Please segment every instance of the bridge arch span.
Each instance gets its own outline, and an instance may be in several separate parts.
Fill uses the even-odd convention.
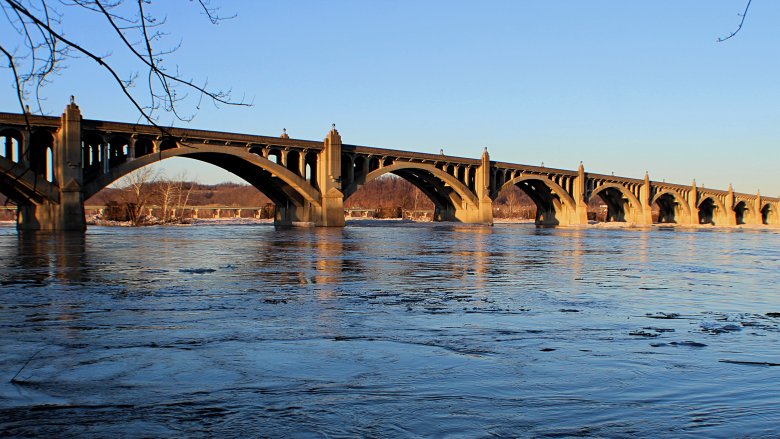
[[[778,216],[777,205],[770,202],[765,202],[761,208],[761,224],[768,225],[775,225],[780,223],[780,219]]]
[[[690,208],[687,202],[678,191],[667,189],[662,189],[653,196],[650,202],[650,206],[658,204],[659,210],[659,216],[656,222],[661,223],[685,223],[686,219],[690,217]]]
[[[698,223],[701,224],[724,225],[726,222],[727,211],[723,202],[719,197],[710,195],[702,195],[702,196],[698,203]]]
[[[616,183],[603,183],[592,190],[586,204],[590,202],[595,196],[599,196],[606,203],[608,207],[607,221],[629,222],[638,223],[642,206],[636,195],[623,185]]]
[[[214,165],[234,174],[248,182],[269,197],[277,205],[277,215],[286,214],[287,210],[297,212],[295,218],[287,218],[291,221],[309,221],[305,217],[308,208],[321,208],[321,198],[319,192],[305,180],[283,166],[258,155],[239,148],[228,149],[224,147],[206,145],[186,146],[162,148],[159,152],[149,153],[135,159],[119,163],[117,166],[111,167],[108,171],[85,183],[83,190],[84,198],[87,199],[114,182],[140,168],[174,157],[181,157],[199,160]],[[280,221],[287,222],[281,218],[276,218]]]
[[[418,188],[434,203],[435,208],[434,219],[449,221],[462,221],[472,212],[477,212],[479,208],[479,201],[476,195],[465,185],[454,176],[430,164],[413,162],[398,161],[388,162],[383,166],[372,158],[366,159],[362,158],[359,164],[361,167],[366,166],[369,171],[365,176],[356,173],[356,180],[344,188],[344,200],[348,198],[362,186],[384,175],[393,174],[405,179]]]
[[[505,182],[499,192],[514,185],[518,187],[532,199],[537,206],[536,221],[537,226],[550,226],[562,224],[575,224],[576,203],[570,194],[562,187],[544,175],[532,174],[521,174]]]

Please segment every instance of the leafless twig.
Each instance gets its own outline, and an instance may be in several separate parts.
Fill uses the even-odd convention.
[[[724,38],[718,38],[717,42],[722,42],[727,40],[735,36],[742,28],[746,18],[752,0],[748,0],[745,8],[742,14],[738,14],[741,18],[740,22],[736,30],[731,33],[731,34]]]
[[[42,113],[42,88],[63,69],[65,60],[80,58],[92,61],[110,76],[121,92],[138,112],[141,119],[156,126],[161,112],[171,113],[177,120],[188,121],[193,117],[179,107],[188,97],[188,90],[200,95],[195,105],[196,110],[204,98],[218,104],[247,106],[252,104],[231,99],[230,91],[212,89],[207,81],[199,82],[181,75],[177,67],[168,70],[164,62],[180,45],[161,49],[156,47],[166,35],[161,29],[166,22],[165,17],[156,16],[147,10],[153,0],[0,0],[0,24],[5,18],[10,30],[18,35],[18,42],[2,42],[0,52],[8,60],[7,67],[13,81],[22,112],[26,111],[29,99],[36,103],[35,113]],[[110,54],[101,54],[72,35],[65,26],[71,13],[76,13],[78,9],[95,15],[95,23],[106,23],[113,32],[106,34],[115,38],[117,55],[137,65],[126,70],[123,62],[108,60]],[[210,0],[188,0],[201,8],[212,25],[230,17],[219,16],[219,8],[211,6]],[[135,83],[142,70],[146,79],[144,88],[136,89]]]

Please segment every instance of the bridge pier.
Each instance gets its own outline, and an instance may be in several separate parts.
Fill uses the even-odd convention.
[[[696,225],[700,224],[699,210],[698,203],[698,190],[695,179],[694,179],[692,183],[691,189],[688,200],[689,205],[690,217],[688,223],[692,225]]]
[[[61,127],[53,145],[53,154],[52,173],[55,181],[59,187],[59,203],[54,203],[47,201],[19,206],[17,218],[17,230],[81,231],[86,230],[86,226],[82,188],[83,182],[81,143],[81,113],[72,98],[61,117]],[[24,141],[29,144],[28,135]]]
[[[587,214],[588,206],[585,198],[586,196],[586,179],[583,162],[579,163],[577,176],[574,181],[575,211],[570,221],[572,225],[588,225],[588,220]]]
[[[344,196],[342,190],[342,140],[334,124],[324,140],[324,147],[321,153],[320,168],[318,175],[318,184],[321,191],[321,207],[313,210],[314,216],[313,221],[316,226],[329,227],[345,227],[345,218],[343,204]]]
[[[464,201],[461,206],[456,206],[454,210],[448,209],[442,212],[437,208],[434,213],[435,220],[438,214],[439,221],[455,221],[470,224],[478,224],[493,225],[493,209],[492,204],[493,200],[490,197],[490,158],[487,148],[484,148],[481,158],[481,164],[476,168],[475,178],[474,191],[477,196],[477,203],[474,205]]]
[[[646,172],[644,178],[644,182],[640,190],[640,195],[641,211],[638,223],[645,226],[650,226],[653,224],[652,215],[651,192],[651,186],[648,172]]]
[[[726,197],[725,207],[726,211],[724,214],[726,221],[726,225],[731,226],[737,226],[737,220],[736,213],[734,209],[735,205],[735,198],[733,188],[731,184],[729,184],[728,193]]]

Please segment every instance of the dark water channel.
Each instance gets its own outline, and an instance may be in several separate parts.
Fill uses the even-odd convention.
[[[275,229],[270,226],[225,226],[145,228],[91,228],[86,234],[20,235],[11,227],[0,227],[0,436],[176,437],[416,437],[530,437],[779,437],[780,431],[780,345],[780,234],[770,231],[542,229],[519,225],[480,226],[379,223],[355,223],[343,229]]]

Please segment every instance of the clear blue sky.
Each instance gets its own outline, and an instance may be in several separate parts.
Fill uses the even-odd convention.
[[[485,145],[495,160],[575,169],[581,159],[589,171],[641,178],[647,169],[652,179],[690,184],[692,178],[708,187],[726,188],[731,181],[737,191],[780,196],[780,1],[754,0],[742,33],[725,43],[715,42],[736,28],[744,0],[676,1],[369,1],[221,2],[224,13],[237,13],[236,18],[212,27],[188,1],[166,1],[170,41],[182,40],[182,47],[168,59],[189,76],[232,89],[235,97],[244,94],[255,103],[251,108],[203,106],[189,127],[277,136],[286,127],[293,138],[321,139],[335,122],[346,143],[431,152],[477,157]],[[70,68],[47,89],[49,113],[60,114],[70,94],[75,94],[85,117],[134,122],[137,115],[101,71],[83,61],[71,61]],[[210,183],[230,178],[226,173],[182,158],[168,166],[173,174],[188,166],[190,175]],[[104,43],[102,29],[86,18],[73,16],[71,35],[83,37],[97,47]],[[0,104],[2,111],[17,111],[6,74]]]

